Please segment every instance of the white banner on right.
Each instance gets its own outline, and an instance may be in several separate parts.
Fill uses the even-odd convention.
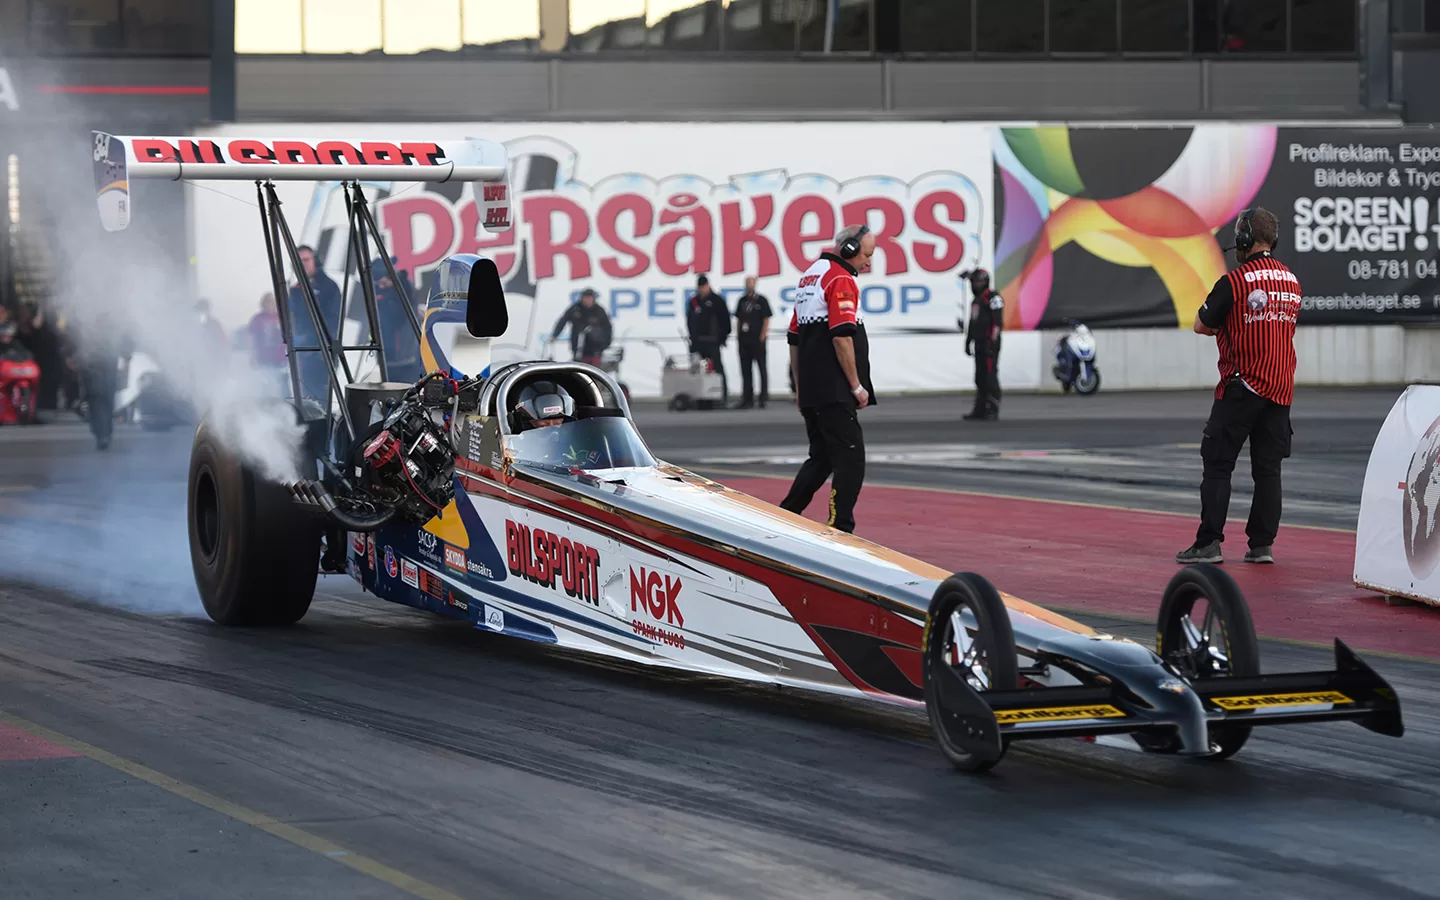
[[[1356,586],[1440,606],[1440,385],[1411,385],[1396,401],[1376,438],[1366,471],[1357,531],[1354,576]]]

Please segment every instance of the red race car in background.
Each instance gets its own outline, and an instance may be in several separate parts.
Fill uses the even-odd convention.
[[[0,324],[0,424],[32,424],[36,418],[35,404],[41,371],[32,354],[16,338],[17,327],[12,323]]]

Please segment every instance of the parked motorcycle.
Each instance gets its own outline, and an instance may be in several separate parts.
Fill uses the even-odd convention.
[[[1073,389],[1076,393],[1084,395],[1094,394],[1100,387],[1101,377],[1096,361],[1096,345],[1094,337],[1089,328],[1081,322],[1065,319],[1064,323],[1071,326],[1071,331],[1057,341],[1055,349],[1056,362],[1052,369],[1053,376],[1061,383],[1063,392],[1069,393]]]
[[[8,323],[0,327],[0,424],[33,424],[36,420],[36,397],[41,371],[32,354],[15,339],[15,325]]]

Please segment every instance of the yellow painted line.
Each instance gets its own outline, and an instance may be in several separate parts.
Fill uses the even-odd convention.
[[[1183,518],[1198,522],[1198,516],[1186,513],[1081,501],[1055,499],[935,486],[931,487],[916,485],[866,481],[869,486],[907,490],[936,492],[991,499],[1017,500],[1077,507],[1149,514]],[[690,469],[697,472],[701,470],[730,476],[787,481],[792,481],[792,476],[753,472],[706,465]],[[1282,528],[1349,534],[1356,534],[1354,529],[1296,524],[1283,524]],[[1232,516],[1227,522],[1244,523],[1246,519]]]
[[[339,863],[424,900],[461,900],[459,896],[367,857],[357,854],[314,834],[213,795],[142,765],[115,755],[104,750],[1,711],[0,721],[48,741],[68,748],[94,761],[260,830],[294,845]]]

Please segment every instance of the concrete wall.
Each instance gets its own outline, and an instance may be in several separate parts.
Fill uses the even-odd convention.
[[[239,120],[313,120],[468,121],[499,117],[542,119],[708,119],[967,118],[1163,119],[1220,116],[1282,119],[1363,117],[1358,61],[1099,60],[1087,61],[710,60],[567,58],[484,60],[348,57],[246,57],[237,62],[237,116]]]
[[[1297,383],[1305,385],[1345,385],[1390,384],[1440,380],[1440,327],[1407,327],[1396,325],[1301,327],[1296,330]],[[1103,330],[1095,332],[1098,364],[1102,375],[1102,390],[1180,389],[1213,387],[1218,379],[1216,341],[1182,330]],[[1054,345],[1063,332],[1049,331],[1040,334],[1036,378],[1016,379],[1016,390],[1037,382],[1043,391],[1060,391],[1050,372]],[[1032,344],[1015,348],[1021,353],[1037,352]],[[1023,365],[1030,360],[1017,360],[1015,366]]]

